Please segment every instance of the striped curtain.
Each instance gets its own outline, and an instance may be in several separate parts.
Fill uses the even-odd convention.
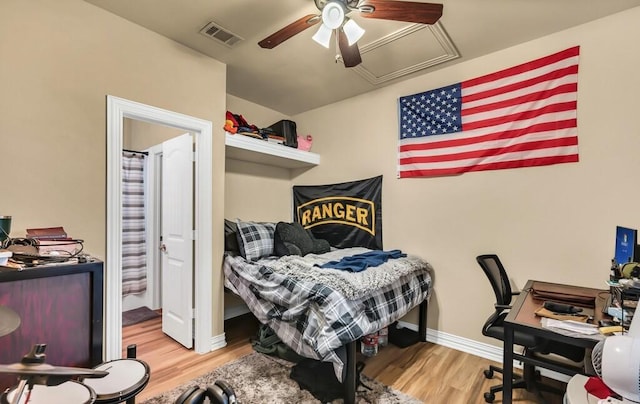
[[[144,292],[147,286],[146,250],[145,207],[145,185],[144,181],[145,175],[146,155],[137,153],[123,151],[122,184],[122,198],[123,202],[122,211],[122,284],[123,296]]]

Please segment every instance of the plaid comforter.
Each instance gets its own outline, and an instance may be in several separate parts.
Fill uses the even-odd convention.
[[[300,355],[334,363],[337,379],[342,380],[344,362],[337,350],[346,344],[378,330],[397,320],[430,296],[431,286],[430,265],[423,260],[423,266],[407,274],[401,275],[360,298],[352,300],[347,298],[336,289],[313,281],[303,274],[297,276],[290,271],[286,274],[278,272],[277,259],[272,257],[254,262],[249,262],[238,256],[227,255],[224,260],[225,286],[241,297],[259,321],[270,326],[283,341]],[[410,259],[415,261],[416,257],[393,259],[395,266],[402,260]],[[329,253],[327,261],[332,260],[335,254]],[[342,255],[348,255],[348,248]],[[316,263],[320,256],[315,256]]]

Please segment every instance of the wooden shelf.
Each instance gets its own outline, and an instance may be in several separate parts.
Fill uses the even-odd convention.
[[[320,156],[315,153],[304,151],[286,146],[272,143],[243,135],[226,133],[225,146],[226,144],[226,157],[232,159],[286,168],[307,168],[315,166],[320,163]]]

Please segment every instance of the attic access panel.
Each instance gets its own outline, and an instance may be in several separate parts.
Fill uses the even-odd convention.
[[[432,25],[412,24],[391,32],[376,32],[378,39],[368,43],[360,48],[363,62],[359,65],[349,69],[360,75],[374,85],[380,84],[460,57],[459,53],[440,22]],[[342,58],[338,58],[342,63]]]

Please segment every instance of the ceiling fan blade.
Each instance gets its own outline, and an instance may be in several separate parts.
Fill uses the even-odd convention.
[[[262,48],[271,49],[294,36],[295,35],[316,24],[321,21],[320,15],[309,14],[288,25],[264,39],[257,44]]]
[[[336,31],[338,31],[338,42],[341,55],[346,68],[354,67],[360,64],[362,61],[357,42],[350,46],[349,46],[347,37],[345,33],[340,29]]]
[[[357,7],[363,11],[359,14],[363,17],[370,18],[392,20],[407,22],[427,24],[434,24],[442,16],[443,8],[443,4],[431,3],[422,3],[405,1],[385,0],[366,0]],[[366,12],[368,7],[374,7],[373,12]]]

